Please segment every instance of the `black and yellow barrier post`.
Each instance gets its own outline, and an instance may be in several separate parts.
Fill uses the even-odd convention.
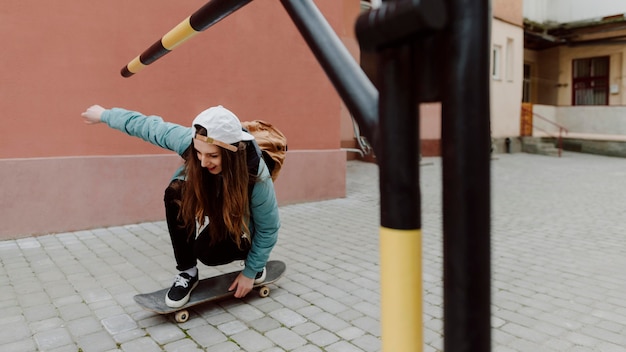
[[[213,25],[253,0],[211,0],[190,16],[185,19],[142,53],[121,69],[121,75],[124,77],[129,77],[138,72],[147,66],[171,51],[177,46]]]
[[[418,50],[422,42],[445,25],[445,7],[440,0],[390,3],[359,17],[355,30],[362,50],[373,53],[377,56],[377,70],[375,74],[379,91],[380,146],[375,150],[380,172],[381,220],[380,243],[382,351],[423,351],[422,292],[422,243],[419,164],[420,160],[419,103],[425,96],[435,96],[429,90],[434,89],[423,82],[431,76],[420,74],[427,68],[416,65],[417,61],[428,62]]]
[[[383,351],[421,351],[423,343],[422,298],[422,244],[419,175],[419,129],[417,104],[414,103],[416,90],[415,79],[411,76],[415,69],[411,66],[413,53],[410,44],[382,51],[379,66],[381,147],[375,151],[379,167],[380,180],[381,218],[379,241],[380,245],[381,315],[382,343]]]

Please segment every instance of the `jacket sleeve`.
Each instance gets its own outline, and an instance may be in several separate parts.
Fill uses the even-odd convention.
[[[261,158],[259,168],[258,179],[254,186],[250,201],[251,224],[252,238],[251,249],[248,255],[243,273],[243,275],[249,278],[254,278],[257,272],[261,271],[268,261],[270,253],[275,245],[277,241],[280,224],[278,205],[272,180],[267,167]]]
[[[157,116],[146,116],[138,112],[118,108],[115,108],[104,111],[101,118],[109,127],[116,129],[132,136],[140,138],[156,146],[173,151],[180,155],[182,155],[192,142],[192,128],[182,126],[174,123],[164,122],[162,118]]]

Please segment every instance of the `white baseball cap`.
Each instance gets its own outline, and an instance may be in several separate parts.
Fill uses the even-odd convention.
[[[210,144],[214,144],[226,149],[236,152],[238,147],[232,145],[241,141],[247,141],[254,140],[254,136],[242,130],[242,126],[236,115],[224,107],[220,105],[218,106],[209,108],[200,113],[193,121],[192,126],[201,126],[207,130],[207,136],[203,136],[198,134],[194,134],[194,138]]]

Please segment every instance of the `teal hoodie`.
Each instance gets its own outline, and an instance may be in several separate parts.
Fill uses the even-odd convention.
[[[273,184],[267,167],[263,159],[259,157],[258,180],[254,185],[250,199],[250,219],[249,226],[252,236],[251,248],[246,261],[243,275],[249,278],[254,278],[257,272],[260,272],[268,261],[270,253],[277,241],[278,231],[280,227],[279,212]],[[162,148],[170,150],[182,156],[185,150],[192,144],[193,128],[163,121],[162,117],[154,116],[146,116],[138,112],[117,108],[104,111],[101,117],[102,121],[112,128],[119,130],[132,136],[140,138]],[[173,178],[183,179],[183,166],[176,171]]]

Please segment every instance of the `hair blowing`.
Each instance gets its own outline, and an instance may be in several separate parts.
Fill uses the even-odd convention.
[[[206,217],[210,218],[208,226],[211,245],[230,238],[242,249],[242,235],[246,233],[246,238],[250,239],[251,235],[248,226],[249,214],[249,200],[248,187],[250,180],[246,157],[245,142],[239,142],[238,151],[234,152],[220,148],[222,172],[218,175],[211,174],[207,169],[202,167],[196,151],[192,144],[185,156],[186,181],[183,187],[180,214],[185,227],[191,229],[195,228],[196,220],[202,227]],[[206,129],[197,126],[197,133],[206,137]],[[191,230],[190,236],[194,234]]]

